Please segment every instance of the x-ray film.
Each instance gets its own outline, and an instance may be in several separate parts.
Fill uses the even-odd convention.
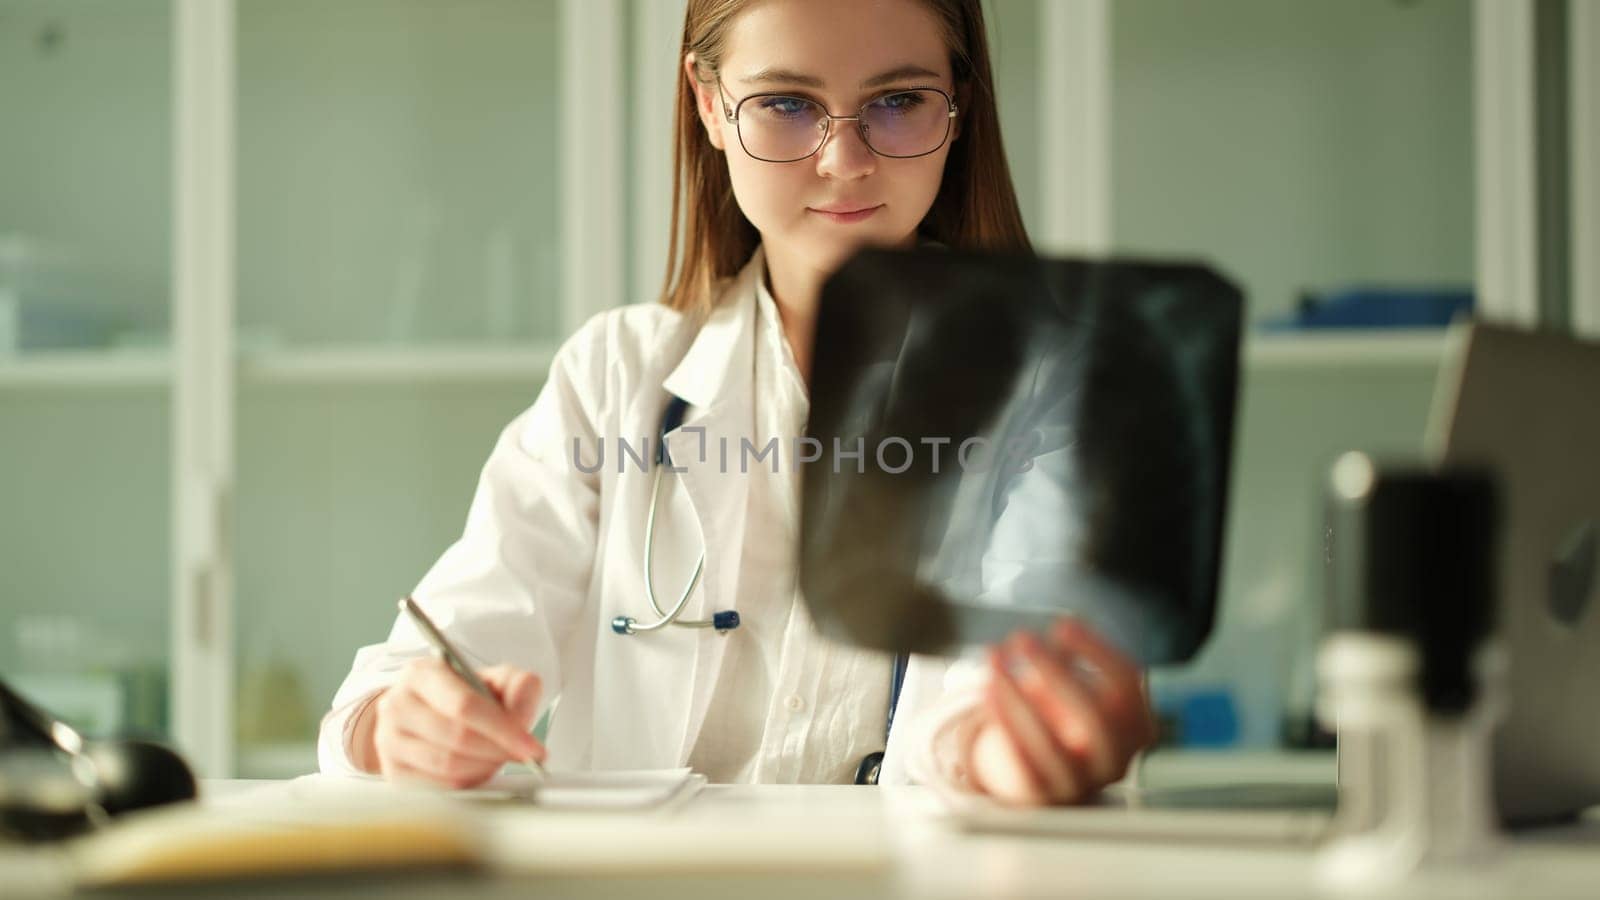
[[[1076,615],[1146,664],[1181,661],[1193,655],[1209,633],[1216,605],[1236,393],[1242,299],[1237,287],[1204,266],[1133,261],[1096,262],[979,255],[929,248],[912,251],[865,250],[844,266],[824,287],[816,341],[804,475],[800,583],[814,621],[828,636],[888,651],[948,654],[999,639],[1016,628],[1041,628],[1062,614]]]

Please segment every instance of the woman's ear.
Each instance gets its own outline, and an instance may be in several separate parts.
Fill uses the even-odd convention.
[[[949,142],[955,142],[962,134],[964,130],[963,126],[964,120],[968,112],[968,105],[970,101],[970,91],[962,84],[956,85],[954,101],[957,107],[957,114],[954,118]]]
[[[716,81],[702,82],[699,77],[699,72],[695,56],[692,52],[684,55],[683,66],[684,74],[695,101],[696,111],[712,145],[720,151],[725,149],[722,127],[724,117],[722,100]]]

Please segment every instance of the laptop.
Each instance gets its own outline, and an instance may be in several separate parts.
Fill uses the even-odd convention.
[[[1504,514],[1500,568],[1500,636],[1510,653],[1508,715],[1496,734],[1493,758],[1496,802],[1503,819],[1514,825],[1564,820],[1600,802],[1600,718],[1593,698],[1600,692],[1600,412],[1600,344],[1551,333],[1537,333],[1479,324],[1454,329],[1432,408],[1427,440],[1430,457],[1446,463],[1490,465],[1500,476]]]

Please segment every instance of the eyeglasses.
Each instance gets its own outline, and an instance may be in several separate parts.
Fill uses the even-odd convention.
[[[834,121],[854,121],[864,143],[877,155],[892,158],[915,158],[933,153],[945,144],[958,109],[952,98],[940,89],[924,88],[897,91],[877,97],[862,106],[855,116],[832,116],[822,104],[808,98],[776,93],[759,93],[746,96],[729,109],[726,92],[718,78],[726,119],[735,124],[741,145],[747,154],[758,160],[777,163],[794,162],[811,156],[824,145]]]

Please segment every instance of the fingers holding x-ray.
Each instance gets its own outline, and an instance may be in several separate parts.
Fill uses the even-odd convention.
[[[1008,739],[1022,778],[1005,779],[992,777],[996,767],[980,765],[976,771],[988,781],[1003,782],[1007,780],[1026,783],[1037,790],[1038,796],[1027,798],[1040,802],[1067,802],[1088,792],[1089,786],[1081,755],[1062,743],[1060,733],[1040,711],[1034,691],[1024,687],[1001,651],[997,650],[990,657],[991,676],[986,693],[987,712],[990,719]]]
[[[1133,756],[1150,744],[1154,737],[1137,667],[1079,623],[1058,623],[1049,640],[1021,631],[990,651],[988,681],[970,763],[979,786],[1002,801],[1023,805],[1079,802],[1123,777]],[[1073,648],[1089,646],[1093,641],[1093,662]],[[1070,636],[1073,643],[1061,640],[1057,635]]]

